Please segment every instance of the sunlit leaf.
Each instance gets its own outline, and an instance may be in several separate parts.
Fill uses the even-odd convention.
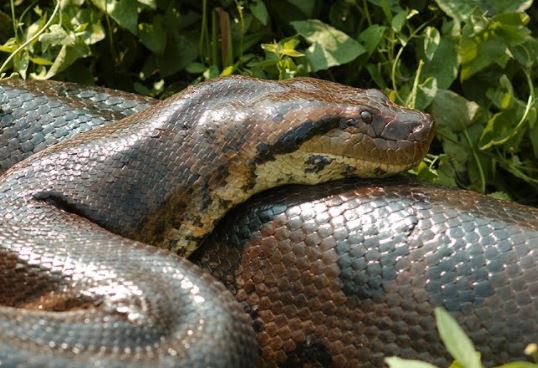
[[[48,66],[53,64],[53,62],[49,60],[42,57],[30,57],[30,61],[35,64],[40,65]]]
[[[473,12],[478,6],[477,1],[473,0],[461,0],[457,1],[449,0],[434,0],[440,8],[442,10],[450,17],[454,19],[459,22],[465,21]]]
[[[442,308],[436,308],[434,311],[440,336],[449,352],[456,361],[466,368],[482,368],[482,365],[480,361],[480,354],[474,350],[474,345],[454,319]]]
[[[149,7],[154,10],[157,9],[157,0],[137,0],[138,3],[143,4]]]
[[[388,357],[390,358],[385,358],[385,362],[389,367],[390,368],[435,368],[437,367],[433,365],[428,363],[416,360],[411,360],[403,359],[395,357]]]
[[[280,51],[282,55],[286,55],[292,57],[300,57],[305,55],[291,48],[284,48]]]
[[[341,65],[352,61],[367,50],[356,41],[344,33],[318,20],[309,20],[305,21],[295,21],[290,23],[299,34],[312,44],[306,51],[306,56],[312,68],[312,71],[317,71],[327,69],[333,66]]]
[[[265,43],[261,44],[261,48],[271,53],[277,54],[278,45],[275,41],[274,43]]]
[[[66,31],[65,31],[61,25],[57,24],[54,24],[49,27],[48,32],[43,33],[39,36],[39,40],[42,44],[45,49],[51,46],[65,45],[74,44],[74,37],[70,37]]]
[[[425,31],[424,50],[425,55],[428,60],[432,59],[439,45],[441,37],[439,32],[436,28],[432,27],[427,27]]]
[[[223,69],[223,70],[220,74],[221,77],[223,77],[227,76],[232,75],[235,69],[233,65],[231,65],[227,67]]]
[[[17,43],[15,39],[16,38],[10,38],[2,45],[0,45],[0,52],[11,53],[15,51],[19,45]]]
[[[538,364],[531,363],[529,362],[520,361],[516,362],[513,362],[501,365],[495,368],[538,368]]]

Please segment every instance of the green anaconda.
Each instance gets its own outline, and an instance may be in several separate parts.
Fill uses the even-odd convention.
[[[0,170],[10,169],[0,177],[0,363],[4,366],[97,366],[254,366],[259,349],[265,364],[331,366],[382,366],[382,356],[393,354],[444,362],[431,315],[433,306],[441,304],[459,318],[489,360],[500,360],[520,356],[526,342],[537,341],[537,211],[465,192],[392,181],[344,181],[309,187],[291,186],[262,196],[232,211],[191,259],[208,269],[234,293],[241,306],[221,284],[184,259],[141,241],[189,255],[225,212],[257,192],[287,183],[314,184],[351,176],[376,177],[399,172],[415,164],[425,154],[432,136],[432,123],[427,115],[393,105],[377,90],[361,90],[313,79],[273,82],[235,77],[206,82],[161,102],[99,88],[56,83],[5,81],[0,84]]]

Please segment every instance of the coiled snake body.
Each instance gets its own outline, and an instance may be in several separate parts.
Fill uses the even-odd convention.
[[[0,164],[5,169],[31,153],[61,141],[12,167],[0,178],[0,362],[6,366],[252,366],[257,358],[255,332],[265,360],[291,366],[303,360],[327,366],[381,366],[383,354],[442,360],[430,309],[441,304],[460,317],[489,360],[521,355],[524,343],[537,340],[537,277],[536,273],[538,214],[533,210],[467,193],[393,182],[345,182],[307,189],[294,187],[258,199],[247,209],[239,209],[216,230],[192,259],[208,268],[233,291],[254,320],[255,333],[241,308],[221,285],[187,261],[135,240],[147,242],[189,255],[224,213],[256,192],[286,183],[311,184],[350,176],[377,177],[405,170],[422,158],[432,137],[432,123],[426,115],[393,105],[377,91],[356,89],[309,79],[272,83],[237,77],[207,82],[160,103],[96,88],[80,91],[77,86],[52,83],[32,85],[28,91],[17,81],[4,82],[0,92],[2,131],[0,138]],[[77,130],[92,130],[68,139]],[[141,110],[113,124],[109,122]]]

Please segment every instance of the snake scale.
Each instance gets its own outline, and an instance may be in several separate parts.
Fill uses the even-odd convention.
[[[440,304],[449,310],[467,330],[489,363],[520,357],[526,343],[538,341],[538,276],[537,272],[538,210],[473,194],[397,180],[346,179],[315,186],[288,186],[260,195],[232,210],[190,258],[226,285],[240,303],[218,282],[190,262],[142,241],[189,255],[224,213],[256,192],[287,183],[312,184],[351,176],[378,177],[401,171],[419,161],[433,136],[429,116],[395,106],[376,90],[361,90],[312,79],[272,82],[235,77],[211,81],[189,89],[163,102],[111,90],[53,82],[2,81],[0,85],[0,173],[0,226],[0,367],[239,366],[329,366],[382,366],[383,356],[396,355],[446,364],[433,322],[432,308]]]

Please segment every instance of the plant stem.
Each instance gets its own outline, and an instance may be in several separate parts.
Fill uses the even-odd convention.
[[[58,0],[56,5],[51,16],[45,25],[29,39],[21,45],[12,53],[9,56],[0,67],[0,77],[3,71],[14,57],[16,55],[27,46],[41,35],[51,24],[54,19],[60,8],[61,2],[63,0]]]
[[[12,21],[13,25],[13,29],[15,37],[16,40],[17,38],[17,26],[15,13],[15,9],[14,0],[10,0],[11,12]]]
[[[200,58],[202,62],[206,62],[207,55],[206,50],[207,52],[207,47],[204,52],[204,43],[208,41],[207,30],[207,0],[203,0],[202,5],[202,20],[200,36],[199,43],[199,52]]]
[[[477,166],[479,172],[480,180],[480,192],[485,194],[486,190],[486,182],[484,172],[477,153],[475,147],[474,147],[471,139],[467,131],[467,129],[463,129],[463,134],[470,148]]]
[[[416,98],[418,87],[418,86],[424,63],[422,59],[421,60],[420,58],[419,63],[413,84],[412,89],[408,97],[405,105],[409,108],[413,108],[414,109],[416,105]]]

